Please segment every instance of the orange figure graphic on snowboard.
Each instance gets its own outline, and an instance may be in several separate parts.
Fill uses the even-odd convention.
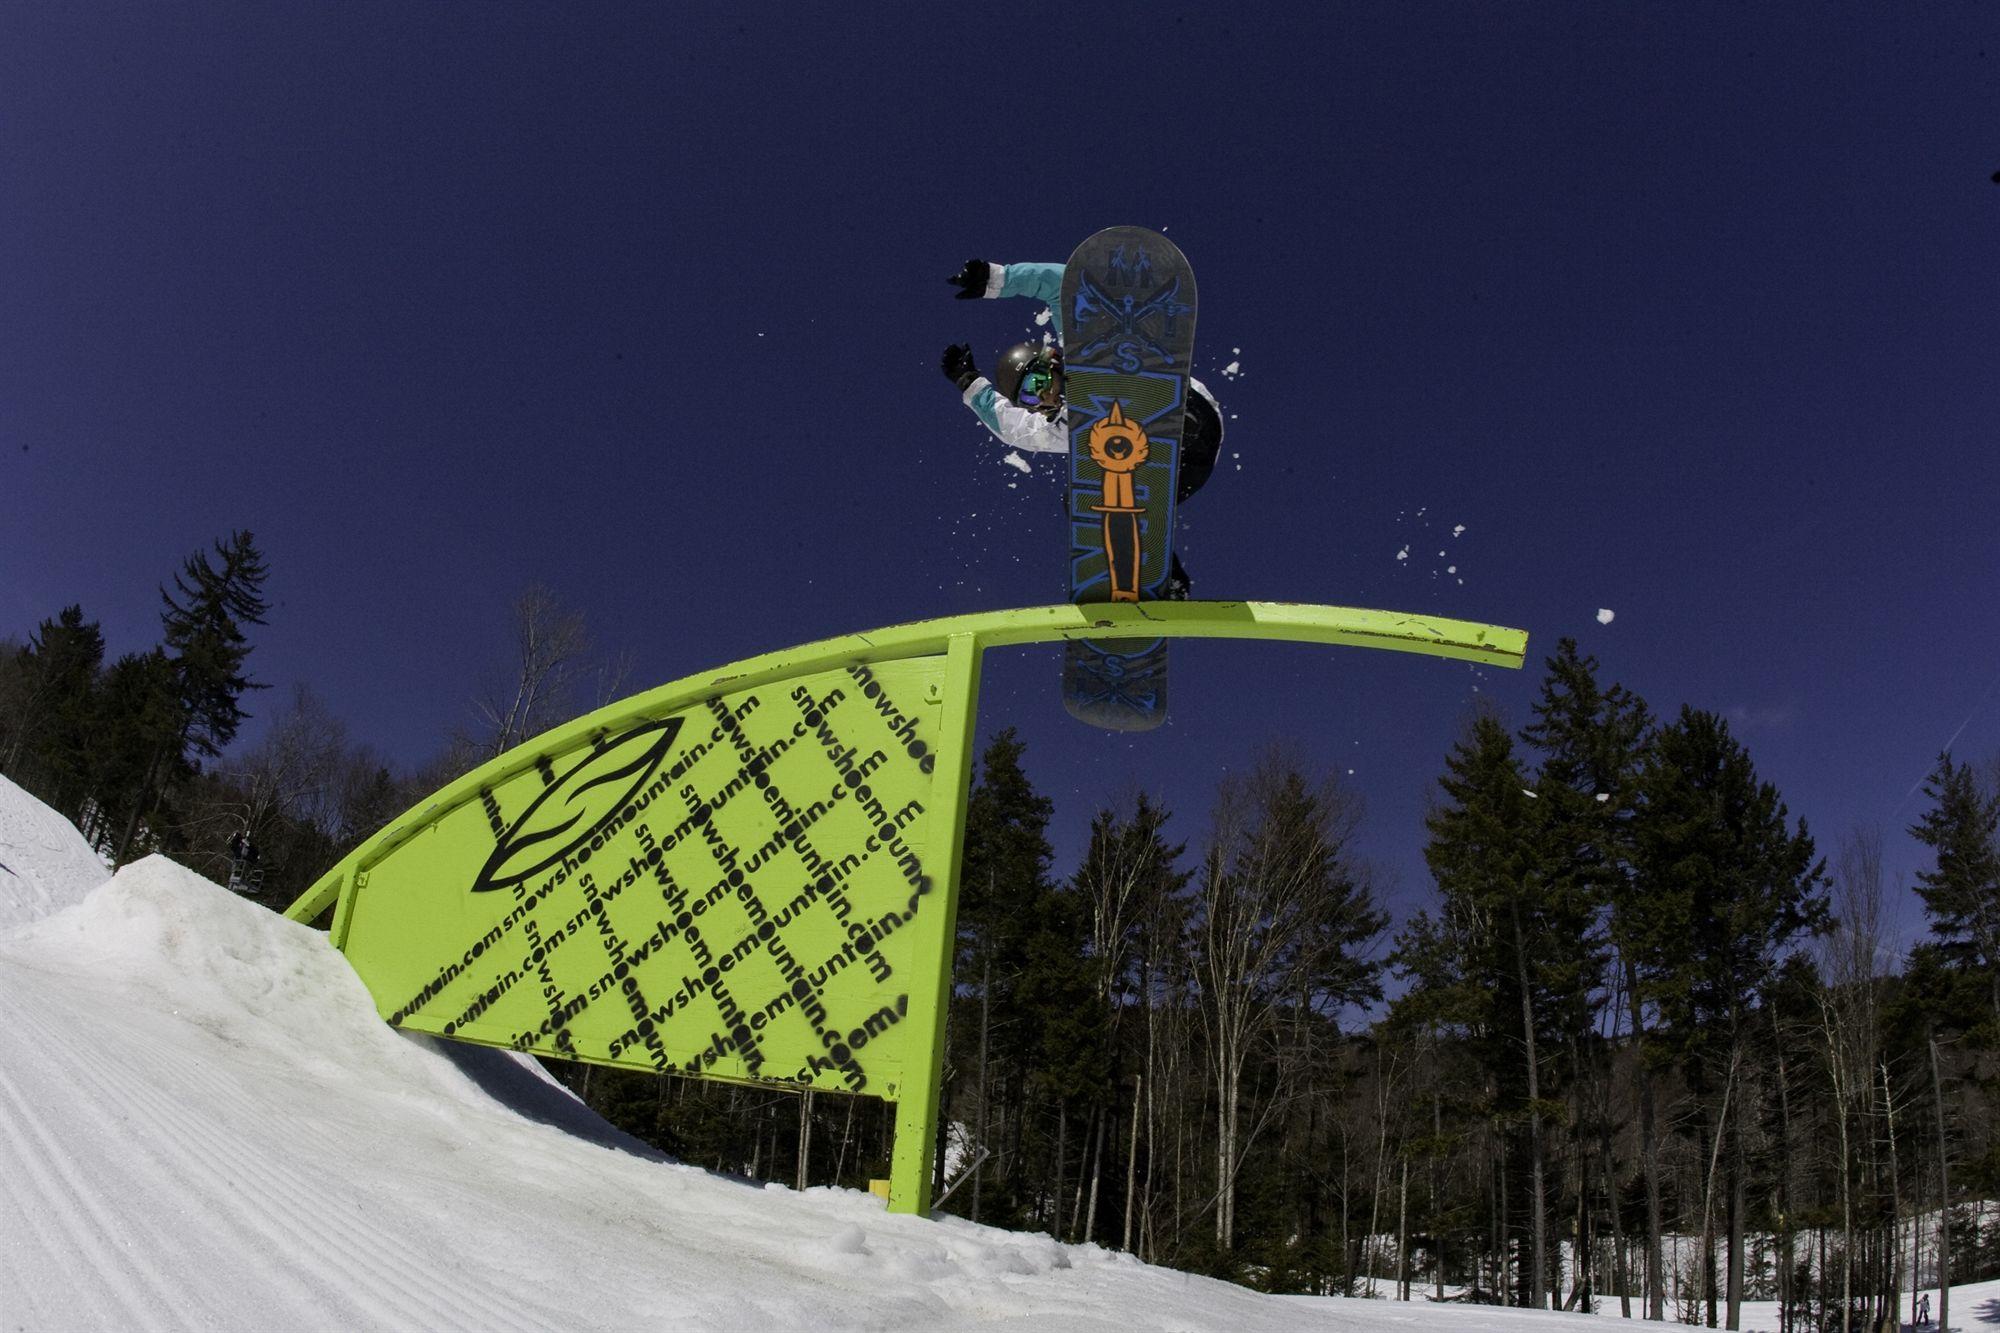
[[[1114,402],[1109,415],[1089,428],[1086,444],[1091,457],[1103,470],[1101,503],[1091,507],[1103,515],[1103,532],[1112,600],[1138,602],[1142,561],[1140,517],[1146,510],[1136,502],[1132,473],[1147,460],[1151,446],[1143,427],[1125,417],[1121,403]]]

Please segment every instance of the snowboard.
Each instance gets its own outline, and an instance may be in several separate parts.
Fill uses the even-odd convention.
[[[1168,238],[1142,227],[1122,226],[1099,231],[1081,244],[1066,264],[1059,308],[1069,437],[1070,598],[1073,603],[1140,602],[1160,597],[1171,568],[1178,468],[1195,330],[1196,286],[1188,261]],[[1167,657],[1165,640],[1070,641],[1065,647],[1063,690],[1066,709],[1086,723],[1121,731],[1148,731],[1166,720]]]

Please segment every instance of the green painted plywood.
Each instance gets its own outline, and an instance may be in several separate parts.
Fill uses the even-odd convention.
[[[941,1050],[981,653],[989,647],[1080,638],[1232,637],[1371,647],[1520,667],[1527,635],[1504,627],[1394,612],[1253,601],[1049,606],[917,622],[786,649],[658,687],[550,732],[459,779],[379,832],[292,905],[287,916],[310,921],[334,907],[333,934],[390,1023],[442,1036],[633,1068],[870,1094],[898,1102],[890,1208],[914,1213],[929,1209]]]
[[[621,1066],[899,1096],[911,1075],[927,1073],[927,1048],[911,1063],[912,993],[924,1018],[936,961],[914,956],[914,921],[942,910],[940,853],[951,845],[955,814],[942,827],[933,816],[943,658],[920,658],[823,672],[777,685],[735,691],[556,746],[427,816],[425,826],[370,866],[346,913],[343,948],[389,1022],[414,1031]]]

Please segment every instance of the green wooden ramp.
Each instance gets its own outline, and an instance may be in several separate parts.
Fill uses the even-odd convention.
[[[614,1066],[883,1097],[898,1108],[889,1207],[898,1212],[928,1212],[963,824],[983,650],[1075,638],[1242,638],[1382,648],[1519,668],[1527,645],[1523,630],[1375,610],[1254,602],[1157,602],[1033,608],[915,622],[771,653],[647,691],[540,736],[449,785],[371,838],[297,901],[286,915],[307,922],[334,908],[331,942],[345,953],[388,1023],[416,1032]]]

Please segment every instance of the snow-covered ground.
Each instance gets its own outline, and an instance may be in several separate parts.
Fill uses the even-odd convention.
[[[110,871],[73,824],[0,775],[0,930],[41,918],[81,900],[110,877]]]
[[[0,1177],[0,1330],[277,1329],[1032,1329],[1036,1330],[1577,1329],[1607,1318],[1392,1302],[1268,1297],[1103,1251],[969,1224],[890,1216],[873,1197],[850,1190],[761,1188],[667,1160],[600,1121],[523,1057],[402,1035],[382,1025],[358,980],[318,933],[276,917],[161,857],[147,859],[110,878],[68,824],[0,778]],[[2000,1283],[1954,1291],[1954,1324],[2000,1327]],[[1775,1328],[1770,1307],[1757,1307],[1748,1327]]]

